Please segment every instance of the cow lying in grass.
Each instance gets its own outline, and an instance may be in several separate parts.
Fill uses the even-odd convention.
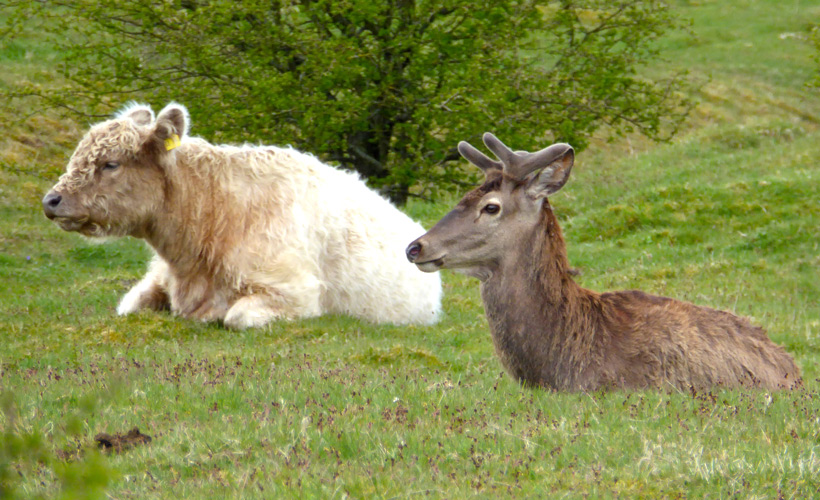
[[[93,237],[128,236],[144,239],[156,253],[144,278],[123,297],[116,311],[123,315],[143,309],[169,309],[177,315],[206,321],[221,320],[230,328],[257,327],[276,319],[314,316],[326,313],[350,314],[373,322],[432,324],[440,309],[441,284],[439,276],[422,273],[404,260],[403,244],[424,232],[423,228],[369,188],[356,175],[329,167],[311,156],[289,148],[215,145],[187,135],[190,123],[186,108],[171,103],[156,116],[148,106],[132,105],[112,119],[93,126],[79,144],[61,178],[43,200],[45,214],[65,230]]]

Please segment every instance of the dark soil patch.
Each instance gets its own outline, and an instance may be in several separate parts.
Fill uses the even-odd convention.
[[[97,444],[98,448],[105,452],[109,452],[120,453],[136,446],[150,443],[153,439],[149,436],[141,433],[137,427],[135,427],[123,435],[119,433],[112,435],[105,433],[100,433],[96,435],[94,439]]]

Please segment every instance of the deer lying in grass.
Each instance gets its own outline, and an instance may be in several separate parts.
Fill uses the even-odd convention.
[[[406,251],[409,260],[428,273],[448,268],[481,279],[481,294],[497,354],[509,374],[524,384],[565,391],[584,391],[602,388],[632,389],[674,387],[679,389],[747,386],[771,389],[791,388],[800,383],[799,371],[790,355],[770,340],[764,330],[733,314],[637,291],[623,291],[600,294],[580,287],[571,279],[564,238],[546,197],[560,190],[568,179],[574,160],[574,151],[568,144],[556,144],[536,153],[513,152],[488,132],[483,141],[500,161],[492,160],[464,141],[457,146],[461,155],[484,171],[487,180],[469,193],[427,233],[410,244]]]

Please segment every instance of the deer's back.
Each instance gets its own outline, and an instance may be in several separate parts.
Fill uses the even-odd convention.
[[[690,387],[703,388],[719,385],[728,387],[755,386],[772,389],[793,387],[800,379],[799,371],[790,355],[768,338],[765,330],[734,314],[668,298],[655,296],[637,291],[623,291],[599,295],[602,314],[602,328],[609,340],[600,369],[598,384],[611,384],[624,387],[669,386],[685,389]]]

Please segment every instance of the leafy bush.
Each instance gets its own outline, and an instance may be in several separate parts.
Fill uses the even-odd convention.
[[[272,142],[290,144],[357,171],[399,203],[411,195],[429,196],[458,184],[456,143],[490,129],[519,148],[535,148],[558,139],[583,149],[593,132],[606,124],[615,133],[639,131],[653,138],[668,138],[686,114],[689,106],[678,91],[687,83],[680,74],[652,80],[638,76],[639,66],[659,56],[654,42],[666,32],[680,27],[666,4],[652,0],[566,0],[551,2],[505,0],[479,3],[456,0],[391,1],[355,0],[340,2],[329,0],[184,0],[166,1],[79,0],[70,2],[12,2],[7,5],[6,36],[39,22],[53,37],[66,87],[25,84],[11,91],[10,97],[41,96],[50,105],[101,116],[129,100],[148,100],[158,107],[173,99],[187,105],[193,114],[196,133],[217,141]]]
[[[8,392],[0,393],[0,460],[0,498],[8,499],[23,498],[47,498],[44,491],[33,492],[23,490],[20,486],[28,477],[41,475],[45,469],[59,486],[60,498],[89,500],[105,498],[105,488],[118,476],[94,448],[73,445],[55,452],[41,432],[26,427],[19,415],[20,411],[13,395]],[[97,405],[96,397],[86,397],[81,401],[75,414],[70,416],[65,424],[58,427],[62,433],[76,441],[82,433],[82,417],[91,413]]]

